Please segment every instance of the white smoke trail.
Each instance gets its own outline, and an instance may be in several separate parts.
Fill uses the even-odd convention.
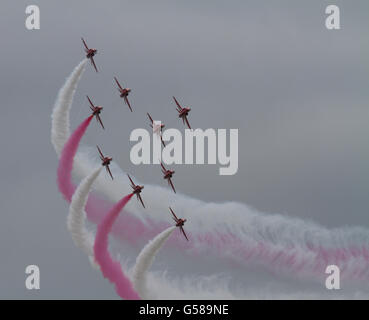
[[[182,276],[176,273],[175,277],[171,276],[165,271],[151,271],[147,272],[147,282],[153,290],[149,290],[149,299],[166,300],[184,300],[188,299],[199,300],[224,300],[247,299],[269,300],[270,299],[285,299],[289,300],[304,299],[368,299],[368,293],[367,289],[362,290],[354,288],[334,291],[323,289],[319,283],[317,290],[303,287],[302,289],[290,288],[283,283],[282,285],[263,281],[261,285],[255,282],[244,285],[230,285],[232,275],[216,274],[205,276],[200,276],[188,275]],[[125,270],[129,269],[128,263],[120,261]],[[133,273],[131,269],[130,274],[131,279],[133,279]],[[247,278],[252,278],[256,276],[252,274]]]
[[[127,210],[146,223],[148,218],[160,222],[166,222],[168,217],[162,214],[167,211],[168,205],[176,208],[182,217],[187,218],[187,230],[193,238],[199,238],[204,234],[220,234],[230,238],[235,238],[246,247],[252,248],[256,247],[261,243],[266,244],[268,251],[264,254],[268,256],[269,261],[273,260],[273,264],[263,264],[267,267],[283,267],[283,259],[287,260],[286,255],[279,254],[285,249],[292,258],[291,266],[296,267],[302,265],[301,274],[306,270],[309,275],[316,266],[317,261],[329,264],[336,263],[350,275],[358,268],[363,277],[367,277],[369,273],[368,262],[368,254],[365,250],[369,247],[369,232],[367,228],[361,227],[347,227],[328,229],[313,222],[278,214],[264,214],[244,204],[234,202],[216,203],[207,203],[198,199],[194,199],[179,193],[175,194],[168,189],[160,186],[145,184],[144,194],[145,200],[150,209],[150,215],[146,214],[137,201],[130,202],[127,206]],[[129,182],[124,172],[114,163],[112,167],[113,173],[117,178],[111,181],[106,177],[100,176],[95,185],[96,190],[102,192],[113,201],[117,201],[121,194],[130,192]],[[84,174],[97,164],[97,159],[94,155],[96,150],[86,147],[79,154],[79,174]],[[341,250],[340,254],[345,254],[349,257],[344,261],[331,257],[329,261],[325,261],[318,250],[310,250],[311,247],[329,250]],[[236,252],[239,248],[233,251],[229,248],[226,250],[219,250],[216,254],[225,257],[229,257],[242,263],[242,257],[238,256]],[[195,250],[209,254],[214,253],[210,247],[198,241],[194,241]],[[352,254],[353,247],[365,251],[364,253]],[[252,258],[256,260],[261,257],[259,253],[252,253]],[[135,179],[135,183],[141,183]],[[320,275],[323,269],[319,269]]]
[[[341,248],[349,258],[344,268],[348,270],[362,266],[366,267],[366,257],[360,254],[350,254],[352,248],[369,248],[369,233],[367,229],[361,227],[339,228],[330,230],[314,223],[276,214],[268,215],[259,212],[243,204],[231,202],[223,203],[208,203],[179,194],[174,195],[170,190],[154,185],[145,185],[145,199],[150,208],[150,219],[157,221],[167,221],[162,213],[167,211],[168,205],[172,205],[184,217],[188,219],[187,230],[195,240],[203,234],[210,233],[216,236],[220,234],[236,239],[246,247],[251,247],[263,242],[269,246],[269,253],[275,257],[274,265],[278,266],[280,250],[288,249],[293,255],[294,264],[301,265],[305,268],[312,268],[318,254],[310,249],[311,245],[315,248],[337,249]],[[69,134],[69,113],[75,89],[80,76],[75,70],[60,91],[53,113],[52,141],[58,155]],[[130,191],[128,181],[125,174],[114,162],[112,166],[113,173],[117,178],[110,182],[106,176],[99,176],[96,181],[96,189],[104,193],[115,202],[119,200],[121,195]],[[86,176],[96,165],[98,161],[91,160],[91,148],[77,154],[74,164],[74,172],[81,176]],[[145,222],[147,218],[138,202],[132,201],[127,206],[127,210]],[[238,259],[237,252],[228,249],[217,251],[217,256],[229,256],[233,259]],[[211,254],[212,250],[200,241],[194,241],[196,249]],[[148,274],[148,279],[168,289],[169,283],[160,280],[152,274]],[[249,253],[253,258],[257,258],[259,254]],[[191,224],[192,219],[197,222]],[[365,274],[369,273],[368,267]]]
[[[236,288],[230,289],[228,279],[220,276],[214,275],[207,277],[193,277],[189,276],[183,277],[169,278],[165,272],[161,273],[154,273],[150,272],[147,276],[150,287],[155,288],[155,297],[152,299],[165,300],[184,300],[188,299],[199,300],[235,300],[239,299],[262,300],[297,300],[306,299],[311,300],[322,299],[326,300],[335,299],[351,299],[368,300],[368,292],[363,290],[336,290],[333,294],[332,290],[319,290],[305,289],[295,290],[286,288],[283,286],[271,286],[267,284],[259,285],[250,285],[244,288]]]
[[[93,267],[99,269],[99,267],[96,263],[94,257],[93,244],[94,246],[94,235],[87,229],[85,224],[86,214],[84,210],[88,199],[88,196],[94,182],[99,175],[101,171],[102,167],[100,166],[88,176],[82,180],[77,188],[74,193],[70,204],[69,211],[67,218],[67,226],[73,240],[76,246],[82,250],[88,256]]]
[[[182,216],[188,218],[187,229],[192,236],[199,237],[205,233],[220,234],[231,237],[235,237],[246,247],[256,247],[261,241],[269,246],[270,255],[276,257],[276,265],[280,259],[279,252],[285,248],[289,248],[290,254],[294,256],[294,265],[304,264],[305,269],[313,268],[318,252],[310,251],[308,247],[334,249],[340,248],[349,252],[354,247],[369,248],[369,231],[361,227],[340,228],[330,230],[314,223],[305,221],[301,219],[283,216],[278,214],[268,215],[259,212],[244,204],[232,202],[220,203],[208,203],[188,197],[180,193],[174,194],[167,188],[145,184],[144,196],[147,203],[150,207],[150,219],[165,223],[167,218],[162,213],[167,211],[167,206],[172,205],[179,211]],[[69,114],[75,90],[86,63],[84,59],[72,73],[60,91],[53,111],[52,134],[52,141],[57,152],[61,150],[69,134]],[[98,177],[95,184],[96,190],[105,194],[114,202],[118,201],[122,194],[131,192],[126,174],[114,163],[112,163],[112,171],[117,178],[112,181],[104,175]],[[97,164],[96,151],[91,148],[87,148],[83,151],[79,151],[74,162],[74,172],[83,177],[89,174]],[[126,206],[127,210],[145,222],[148,217],[137,201],[132,201]],[[362,264],[366,265],[365,257],[361,256],[351,258],[344,267],[349,267]],[[196,249],[201,250],[208,250],[208,248],[196,241]],[[227,250],[221,255],[230,255],[234,258],[238,258],[234,252]]]
[[[83,59],[78,65],[67,79],[64,85],[59,91],[54,107],[53,112],[51,117],[52,119],[51,140],[57,154],[60,155],[62,149],[70,134],[69,115],[77,85],[85,69],[87,59]]]
[[[135,265],[133,269],[133,284],[136,290],[139,294],[142,299],[150,299],[149,294],[147,288],[147,283],[146,274],[149,269],[154,261],[155,257],[161,248],[175,229],[177,227],[173,226],[166,229],[155,237],[154,239],[150,240],[148,244],[144,247],[137,257]]]

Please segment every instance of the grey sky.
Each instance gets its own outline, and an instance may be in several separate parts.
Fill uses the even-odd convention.
[[[98,143],[126,170],[133,173],[144,183],[162,183],[159,169],[149,166],[135,167],[129,161],[129,135],[133,128],[148,127],[146,115],[147,111],[171,127],[182,128],[171,100],[172,94],[192,108],[190,122],[196,128],[239,128],[239,172],[234,176],[218,176],[218,166],[176,166],[176,187],[180,192],[208,201],[234,200],[245,203],[265,212],[282,213],[314,221],[329,227],[352,225],[368,225],[369,151],[369,89],[369,2],[365,0],[351,1],[333,1],[341,9],[341,31],[329,31],[324,27],[325,8],[331,1],[154,1],[32,1],[41,9],[41,31],[29,31],[24,27],[25,9],[30,1],[2,1],[0,25],[1,43],[0,75],[1,117],[0,135],[2,154],[0,193],[1,209],[0,238],[0,298],[116,298],[112,286],[88,266],[88,260],[74,247],[66,229],[65,219],[68,207],[57,191],[56,182],[57,157],[50,142],[50,116],[56,95],[65,78],[84,56],[80,37],[84,36],[89,46],[99,49],[95,61],[101,72],[96,75],[89,65],[80,85],[73,106],[72,125],[79,123],[89,111],[84,95],[89,94],[95,102],[104,106],[103,121],[107,128],[106,132],[90,130],[84,142],[91,145]],[[42,290],[36,293],[24,289],[24,267],[33,263],[38,264],[42,271]],[[114,75],[133,90],[130,100],[135,111],[131,114],[119,98],[113,83]]]

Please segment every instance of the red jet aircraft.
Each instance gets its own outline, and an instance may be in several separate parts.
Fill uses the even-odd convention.
[[[162,130],[165,126],[165,125],[161,123],[160,125],[155,123],[154,122],[152,118],[148,112],[147,114],[151,122],[150,126],[153,128],[153,133],[154,133],[160,136],[161,140],[162,143],[165,148],[165,144],[162,138],[161,132]]]
[[[122,88],[122,87],[118,81],[116,77],[114,77],[115,80],[118,86],[118,90],[120,93],[120,97],[124,99],[125,102],[128,106],[132,113],[132,111],[133,111],[129,102],[128,97],[128,96],[131,91],[131,89],[129,88]]]
[[[134,183],[129,175],[127,174],[128,177],[131,183],[131,186],[133,190],[133,194],[136,194],[137,198],[142,204],[145,209],[145,206],[142,199],[140,194],[142,190],[144,187],[145,186],[135,185]]]
[[[99,147],[97,146],[98,151],[100,156],[101,162],[102,160],[102,166],[105,166],[106,170],[110,175],[113,180],[113,177],[109,167],[110,163],[112,160],[112,158],[110,157],[105,157]]]
[[[183,234],[187,241],[189,241],[187,236],[183,228],[184,223],[187,221],[186,219],[178,218],[177,217],[171,208],[169,207],[170,210],[173,216],[174,217],[172,217],[176,224],[176,227],[179,227],[182,234]]]
[[[175,172],[176,171],[171,170],[167,170],[161,162],[162,172],[164,176],[163,178],[168,180],[168,183],[172,188],[174,192],[175,194],[176,192],[176,191],[173,184],[171,180],[172,177]]]
[[[90,108],[92,112],[92,113],[96,118],[96,119],[101,125],[104,130],[104,126],[101,120],[100,115],[100,114],[103,109],[103,107],[99,106],[95,106],[92,102],[90,98],[87,96],[86,96],[90,104]]]
[[[174,96],[173,97],[173,98],[177,106],[176,110],[177,110],[179,114],[179,118],[182,118],[184,124],[185,122],[190,130],[191,128],[187,118],[188,114],[191,110],[191,108],[186,107],[182,108],[180,104],[178,102]]]
[[[94,61],[94,56],[97,52],[97,50],[96,49],[92,49],[88,48],[88,47],[84,39],[82,38],[81,38],[84,45],[86,54],[86,58],[90,59],[91,63],[94,67],[97,73],[98,71],[96,65]]]

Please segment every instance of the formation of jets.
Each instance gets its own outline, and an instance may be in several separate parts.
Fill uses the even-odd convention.
[[[181,106],[175,97],[173,96],[174,101],[176,105],[176,109],[178,113],[178,116],[189,129],[191,129],[187,116],[191,110],[191,108]],[[113,77],[117,85],[120,96],[131,111],[134,112],[128,99],[128,96],[131,91],[131,88],[126,88],[121,85],[116,77]],[[155,122],[149,113],[146,113],[150,121],[150,125],[153,129],[153,133],[159,136],[164,147],[165,145],[161,133],[165,125],[160,123],[155,123]],[[89,96],[87,96],[93,116],[95,116],[97,121],[103,129],[105,129],[100,116],[103,107],[101,106],[94,105]],[[141,193],[145,186],[137,185],[133,182],[131,177],[127,174],[133,194],[137,195],[137,200],[141,202],[142,205],[145,209],[145,206],[141,196]],[[113,180],[113,176],[109,167],[112,160],[112,157],[104,156],[98,145],[97,148],[102,165]],[[164,165],[161,162],[161,166],[163,177],[163,179],[167,180],[169,185],[176,194],[176,191],[172,179],[175,171],[166,169]],[[84,39],[81,38],[83,43],[86,55],[86,58],[90,59],[92,65],[97,73],[98,71],[94,60],[97,50],[88,47]],[[187,220],[177,217],[173,210],[169,207],[173,219],[175,223],[175,226],[179,228],[184,237],[188,240],[188,238],[183,228],[184,224]]]

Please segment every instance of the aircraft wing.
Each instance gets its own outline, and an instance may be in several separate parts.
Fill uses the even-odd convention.
[[[131,112],[133,111],[131,107],[130,103],[127,97],[125,95],[124,99],[129,108]]]
[[[100,155],[101,160],[104,160],[104,157],[100,148],[99,147],[98,145],[97,148]]]
[[[173,98],[178,108],[177,110],[180,111],[182,110],[182,108],[175,97],[173,95]]]
[[[180,229],[182,233],[186,239],[188,241],[189,241],[187,236],[182,226],[181,225]]]
[[[145,209],[145,206],[142,199],[140,194],[137,194],[137,198],[139,199]]]
[[[101,119],[99,115],[97,113],[96,117],[97,121],[101,124],[102,128],[105,129]]]
[[[96,65],[94,61],[94,59],[92,56],[90,59],[92,64],[94,67],[96,71],[97,73],[98,71]]]
[[[169,208],[170,210],[175,219],[176,223],[178,221],[178,217],[176,216],[174,212],[171,208],[170,206]]]
[[[86,50],[90,50],[89,49],[84,39],[82,37],[81,39],[84,45]]]
[[[109,167],[110,166],[106,166],[106,169],[110,176],[111,176],[111,177],[113,181],[113,176]]]
[[[172,188],[174,192],[175,194],[176,192],[176,191],[172,182],[170,178],[168,178],[168,182]]]
[[[118,86],[122,91],[123,89],[118,81],[116,77],[114,77],[115,80]]]

